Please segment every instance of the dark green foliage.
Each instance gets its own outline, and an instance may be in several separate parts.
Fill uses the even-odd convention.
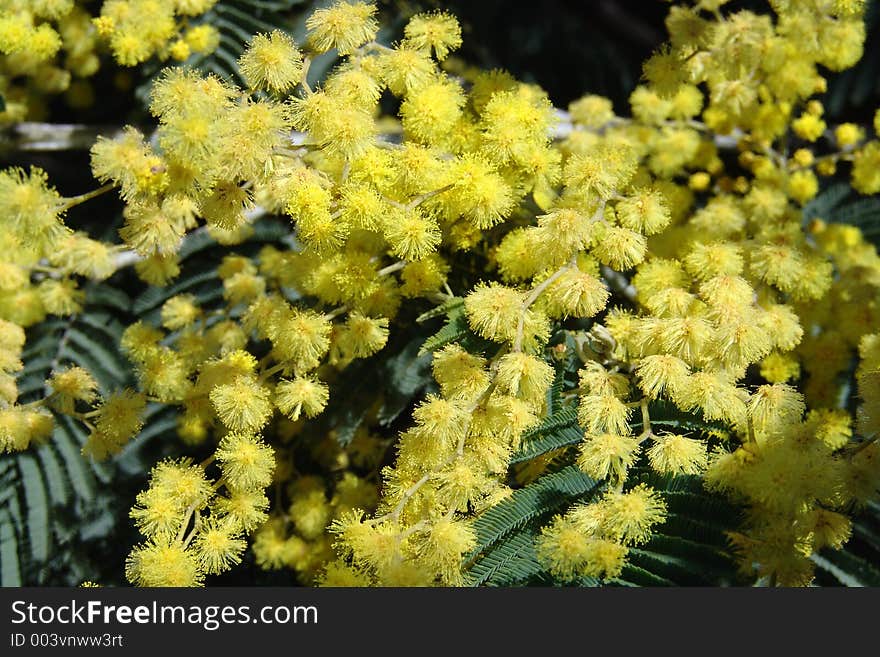
[[[662,583],[644,580],[644,572],[662,580],[665,585],[729,586],[739,583],[726,532],[737,529],[740,521],[739,510],[722,497],[704,489],[699,478],[692,476],[661,476],[646,469],[633,472],[632,483],[644,483],[661,492],[667,506],[667,520],[656,528],[651,540],[645,544],[631,549],[627,565],[616,583],[624,584],[653,585]]]
[[[512,456],[511,463],[517,463],[526,461],[555,450],[580,443],[584,438],[583,430],[577,425],[577,415],[575,411],[570,409],[562,409],[525,433],[519,451]]]
[[[420,347],[424,340],[424,335],[401,335],[392,331],[392,339],[379,354],[365,359],[359,359],[338,373],[337,378],[329,381],[332,390],[327,409],[311,423],[306,431],[320,441],[332,431],[341,446],[349,445],[359,428],[375,422],[381,427],[390,427],[424,392],[432,382],[430,371],[430,356],[420,353]]]
[[[115,475],[116,466],[92,462],[81,455],[80,450],[88,431],[79,423],[69,418],[56,415],[55,431],[47,442],[22,453],[0,454],[0,585],[50,583],[78,584],[82,577],[94,576],[96,565],[82,548],[115,530],[115,523],[106,492]],[[81,365],[93,374],[103,394],[132,384],[130,369],[116,349],[130,308],[130,299],[123,291],[104,285],[89,285],[83,312],[66,318],[51,318],[30,329],[22,360],[25,366],[18,379],[21,403],[34,401],[45,397],[44,382],[53,369],[69,365]]]
[[[867,36],[862,59],[852,68],[830,77],[827,94],[824,101],[828,114],[837,121],[854,120],[865,123],[870,122],[872,113],[880,102],[880,31],[880,5],[874,0],[868,0],[865,22]]]
[[[443,327],[436,333],[426,340],[421,348],[421,353],[427,353],[436,351],[449,344],[456,342],[460,342],[469,335],[469,328],[467,320],[465,316],[463,307],[459,306],[450,310],[447,315],[447,320]]]
[[[804,222],[808,222],[814,219],[821,219],[828,222],[849,224],[858,227],[868,241],[880,246],[880,198],[875,196],[869,197],[860,196],[847,184],[840,181],[829,186],[818,195],[804,207]]]
[[[532,484],[514,492],[510,497],[477,517],[473,525],[477,536],[478,546],[470,558],[473,562],[468,571],[468,583],[473,586],[486,584],[499,585],[525,584],[542,571],[534,556],[533,539],[540,526],[554,514],[564,511],[574,500],[585,499],[600,488],[600,484],[573,466],[568,466],[558,472],[546,475]]]

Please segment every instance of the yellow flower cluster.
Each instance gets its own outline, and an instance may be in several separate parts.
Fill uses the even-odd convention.
[[[123,66],[135,66],[155,57],[180,61],[186,60],[192,53],[206,54],[212,52],[219,43],[219,31],[209,24],[188,25],[188,20],[206,13],[218,0],[104,0],[99,16],[92,21],[96,31],[107,44],[116,62]]]
[[[98,7],[86,0],[1,0],[0,5],[0,90],[6,106],[0,113],[0,124],[26,120],[40,120],[47,110],[47,101],[51,96],[64,93],[66,101],[73,107],[90,106],[94,101],[94,92],[88,81],[102,66],[101,56],[104,49],[109,49],[116,63],[127,68],[154,58],[184,61],[192,54],[209,54],[219,45],[219,30],[207,23],[189,25],[190,19],[203,15],[217,0],[106,0]]]
[[[18,404],[18,384],[15,374],[22,370],[21,351],[25,341],[25,329],[40,323],[50,315],[63,316],[80,312],[85,295],[79,287],[81,277],[102,281],[114,272],[120,247],[107,244],[68,228],[62,219],[67,210],[106,190],[65,198],[49,185],[47,174],[37,167],[27,170],[13,168],[0,172],[0,197],[3,201],[0,211],[0,241],[4,250],[0,261],[0,376],[2,430],[0,451],[20,451],[51,435],[54,425],[51,410],[83,422],[91,434],[85,450],[103,458],[116,451],[140,429],[140,413],[143,409],[142,395],[127,392],[101,397],[91,374],[80,367],[62,368],[56,366],[45,385],[46,397],[27,404]]]
[[[773,16],[726,8],[724,0],[703,0],[669,10],[670,42],[645,63],[645,83],[630,96],[631,117],[616,116],[608,99],[589,95],[569,106],[570,130],[557,130],[560,117],[543,91],[496,72],[454,77],[439,65],[461,42],[459,23],[445,12],[416,15],[393,48],[378,43],[374,4],[341,1],[311,14],[303,44],[279,31],[255,36],[238,64],[248,89],[186,68],[168,68],[153,87],[149,106],[159,125],[151,138],[131,128],[92,147],[93,174],[126,203],[120,236],[146,283],[163,286],[179,274],[179,249],[187,234],[200,229],[230,248],[246,240],[256,216],[287,216],[295,232],[296,248],[264,247],[255,258],[229,252],[216,271],[224,289],[221,307],[208,309],[187,293],[173,296],[161,307],[161,328],[139,322],[126,329],[121,346],[136,369],[141,393],[112,393],[91,411],[78,410],[97,399],[94,383],[83,370],[54,372],[47,407],[87,421],[93,430],[85,451],[99,458],[115,453],[138,429],[146,400],[179,407],[178,435],[189,446],[218,443],[206,463],[160,462],[131,514],[146,540],[131,552],[126,573],[141,585],[194,585],[237,564],[251,532],[257,564],[268,569],[287,568],[324,585],[455,585],[463,583],[463,558],[478,546],[472,519],[511,495],[511,459],[527,431],[546,416],[560,329],[578,339],[578,384],[567,396],[584,434],[575,454],[561,454],[598,482],[601,492],[552,519],[537,538],[536,555],[553,577],[615,579],[623,570],[631,547],[647,542],[668,516],[663,494],[634,479],[634,468],[697,477],[745,508],[747,522],[731,539],[746,577],[793,585],[810,583],[814,551],[843,545],[850,533],[849,509],[876,496],[880,485],[880,289],[880,256],[858,229],[818,218],[805,227],[802,207],[819,193],[820,179],[844,171],[860,194],[880,193],[880,140],[859,125],[827,126],[819,95],[826,87],[820,71],[848,69],[861,57],[863,2],[775,0]],[[13,406],[22,326],[78,308],[74,274],[99,278],[113,270],[113,249],[66,230],[58,217],[72,204],[49,187],[42,171],[0,173],[6,262],[0,269],[0,369],[4,383],[0,443],[17,450],[42,433],[43,413]],[[453,340],[432,354],[433,385],[387,457],[387,445],[364,430],[343,450],[328,435],[309,445],[303,426],[323,412],[352,361],[380,353],[408,311],[429,303],[457,307],[473,340]],[[203,12],[210,2],[108,1],[98,24],[123,64],[162,54],[176,33],[175,15]],[[656,406],[671,406],[719,429],[704,437],[660,432],[650,420]],[[855,415],[840,404],[840,379],[858,361],[859,410]],[[333,48],[341,59],[319,89],[307,77],[312,58]],[[398,117],[381,117],[378,101],[389,94],[399,101]],[[301,454],[322,465],[323,478],[298,471]],[[123,26],[139,12],[137,40]],[[449,278],[476,260],[486,268]],[[455,298],[449,284],[467,284]]]
[[[223,437],[214,456],[220,468],[220,477],[213,481],[205,474],[209,463],[194,464],[188,459],[166,460],[156,465],[151,474],[149,488],[139,493],[130,514],[146,540],[131,551],[126,563],[126,576],[132,583],[142,586],[195,586],[201,584],[205,576],[225,572],[239,562],[246,547],[244,537],[265,521],[269,502],[264,490],[271,482],[275,463],[273,450],[253,434],[230,432]]]
[[[75,103],[88,95],[87,88],[80,82],[96,73],[100,66],[97,38],[90,21],[91,17],[85,3],[72,0],[4,0],[0,5],[0,88],[6,107],[0,114],[0,123],[12,122],[30,118],[39,118],[44,109],[43,103],[46,96],[57,94],[70,90],[69,99]]]

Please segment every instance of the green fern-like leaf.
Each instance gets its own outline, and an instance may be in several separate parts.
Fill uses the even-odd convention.
[[[490,577],[503,578],[519,578],[523,573],[511,573],[505,568],[524,568],[521,562],[513,557],[517,555],[534,554],[528,552],[520,541],[512,543],[504,539],[520,534],[533,538],[533,531],[543,520],[565,508],[575,500],[583,498],[598,490],[599,484],[576,467],[568,466],[562,470],[542,477],[532,484],[514,492],[510,497],[489,509],[475,519],[473,526],[477,536],[477,546],[469,558],[468,583],[473,586],[485,584]]]
[[[87,436],[83,426],[66,417],[56,415],[56,425],[50,440],[20,453],[0,455],[3,496],[0,500],[0,580],[4,585],[41,583],[47,576],[46,566],[50,558],[60,559],[64,551],[57,527],[69,510],[84,513],[97,503],[98,488],[110,481],[113,466],[88,462],[79,452]],[[45,381],[53,369],[68,365],[79,365],[93,373],[103,394],[131,384],[130,369],[116,349],[124,326],[120,320],[130,308],[130,300],[123,292],[94,284],[86,287],[86,300],[82,312],[67,318],[51,318],[29,330],[23,357],[24,367],[18,378],[20,401],[26,403],[43,398]]]
[[[453,311],[464,306],[464,299],[460,297],[454,297],[419,315],[416,320],[419,324],[433,318],[448,315]]]
[[[828,222],[843,223],[858,227],[866,239],[876,245],[880,246],[880,200],[877,196],[865,197],[854,194],[850,186],[844,183],[834,183],[824,190],[804,207],[804,221],[820,218]]]
[[[543,569],[536,556],[534,547],[535,535],[532,531],[523,531],[514,534],[500,541],[469,569],[466,582],[472,586],[482,585],[487,586],[511,586],[528,584],[541,576]]]
[[[461,341],[469,335],[469,328],[467,320],[464,313],[463,307],[458,306],[450,310],[447,316],[447,321],[442,328],[426,340],[421,348],[420,353],[427,353],[436,351],[451,343]]]
[[[540,423],[525,433],[522,439],[521,448],[511,457],[511,463],[518,463],[530,460],[552,451],[580,443],[584,438],[583,430],[577,425],[577,413],[573,409],[563,408]]]

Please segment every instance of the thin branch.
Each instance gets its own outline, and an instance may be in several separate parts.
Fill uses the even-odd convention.
[[[108,183],[96,189],[76,196],[64,198],[64,202],[60,209],[63,212],[75,206],[97,197],[115,188],[118,185],[115,183]]]

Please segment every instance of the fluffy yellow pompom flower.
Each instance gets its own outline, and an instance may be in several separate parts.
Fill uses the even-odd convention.
[[[221,466],[222,472],[230,487],[236,491],[244,490],[249,491],[266,487],[270,484],[275,467],[275,454],[273,449],[264,443],[256,436],[249,434],[232,432],[222,438],[216,452],[216,457]]]
[[[655,437],[653,445],[647,452],[652,467],[659,472],[666,474],[685,474],[696,475],[702,473],[707,466],[708,459],[706,443],[702,440],[687,438],[680,435],[670,434]]]
[[[162,536],[148,543],[135,547],[127,558],[125,567],[127,580],[136,585],[146,587],[189,587],[202,585],[204,574],[199,565],[197,556],[195,552],[174,541],[169,536]]]
[[[146,397],[141,393],[136,393],[130,390],[124,390],[112,394],[106,399],[97,410],[95,425],[96,430],[92,432],[83,447],[83,452],[99,460],[103,459],[112,454],[118,453],[126,442],[143,427],[143,414],[146,407]]]
[[[679,358],[669,355],[652,355],[641,359],[636,368],[639,380],[639,386],[648,397],[655,399],[667,394],[673,397],[681,391],[686,383],[690,370],[687,364]]]
[[[120,184],[123,198],[128,200],[160,191],[168,184],[165,174],[165,166],[161,159],[145,141],[143,134],[130,126],[125,128],[121,136],[114,139],[99,137],[90,150],[92,171],[97,179],[103,182],[111,181]]]
[[[294,523],[299,534],[304,538],[312,540],[317,539],[325,530],[330,520],[331,510],[324,489],[320,488],[315,490],[311,489],[294,495],[289,510],[289,514]]]
[[[416,297],[437,291],[445,282],[449,267],[443,259],[435,253],[421,260],[408,263],[401,272],[401,279],[403,284],[400,289],[401,294],[406,297]]]
[[[384,52],[380,60],[381,71],[382,77],[391,92],[398,96],[402,96],[417,89],[433,80],[437,70],[436,65],[427,53],[409,44],[403,42],[396,47]]]
[[[553,317],[570,317],[583,318],[592,317],[604,309],[610,296],[608,289],[598,277],[583,271],[570,269],[561,275],[547,290],[547,298],[549,311]]]
[[[66,230],[59,218],[63,204],[61,196],[47,184],[48,176],[41,168],[31,168],[27,174],[22,169],[14,168],[0,172],[0,196],[4,201],[0,214],[0,225],[14,234],[21,235],[23,242],[41,250],[50,250],[55,241],[64,236]]]
[[[22,451],[26,449],[34,442],[44,440],[50,436],[54,427],[53,416],[47,412],[33,411],[20,407],[13,407],[0,410],[0,448],[3,452]]]
[[[498,362],[496,381],[500,389],[512,395],[537,404],[541,403],[553,379],[553,367],[537,357],[521,353],[511,353],[503,356]]]
[[[615,434],[601,434],[587,436],[586,440],[582,443],[577,460],[577,464],[582,470],[595,479],[604,479],[609,476],[616,481],[624,478],[628,469],[635,463],[640,447],[636,438]]]
[[[654,190],[641,190],[634,195],[621,200],[616,206],[618,219],[621,225],[631,230],[638,231],[646,235],[650,235],[660,232],[670,223],[670,213],[665,201],[660,193]]]
[[[590,433],[614,433],[623,434],[628,432],[628,421],[631,410],[622,400],[612,394],[588,394],[580,397],[580,402],[578,408],[578,420],[582,427]]]
[[[815,549],[826,547],[838,550],[848,541],[852,533],[852,521],[843,514],[820,508],[816,508],[810,512],[807,522],[812,531],[812,537]]]
[[[274,401],[279,410],[295,422],[302,413],[311,418],[316,416],[325,408],[329,395],[328,387],[320,381],[305,377],[299,377],[292,380],[281,381],[276,387]]]
[[[624,398],[629,394],[629,381],[625,375],[608,370],[598,362],[588,361],[578,373],[580,387],[583,392],[592,395],[606,395]]]
[[[385,346],[389,335],[387,318],[376,318],[368,317],[354,310],[349,315],[344,328],[338,338],[339,346],[348,358],[365,358],[378,352]]]
[[[751,397],[748,408],[750,418],[758,438],[770,435],[800,420],[805,408],[803,397],[796,389],[786,384],[777,384],[760,386]]]
[[[196,304],[195,296],[189,294],[181,294],[173,296],[165,302],[162,307],[161,314],[162,323],[165,328],[171,330],[181,329],[189,326],[201,316],[201,311]]]
[[[761,362],[760,372],[761,376],[771,383],[785,383],[791,380],[799,377],[801,369],[798,361],[793,355],[777,352],[773,352],[766,357]]]
[[[240,375],[230,382],[215,386],[210,393],[210,400],[219,418],[230,430],[235,431],[255,432],[264,426],[271,416],[272,408],[270,403],[268,390],[258,382],[254,376],[246,375]]]
[[[636,169],[636,160],[632,151],[626,148],[614,146],[604,146],[587,155],[576,154],[567,161],[564,171],[564,177],[568,182],[568,186],[594,193],[603,199],[609,199],[631,179]]]
[[[212,492],[211,484],[206,478],[204,470],[198,465],[192,463],[190,459],[184,458],[177,460],[167,459],[160,462],[152,469],[150,487],[164,494],[175,498],[183,508],[193,505],[198,505],[206,501]]]
[[[563,580],[570,580],[579,575],[584,576],[611,578],[619,575],[623,567],[628,550],[625,546],[615,542],[585,534],[579,526],[570,519],[559,516],[543,530],[536,544],[538,560],[544,564],[553,575]]]
[[[234,489],[226,496],[220,496],[213,501],[213,508],[223,515],[237,527],[243,531],[250,532],[265,522],[269,505],[269,501],[265,494],[262,490],[254,490]]]
[[[409,93],[401,105],[400,111],[403,127],[407,135],[425,144],[442,144],[448,139],[460,118],[465,99],[459,84],[445,77],[439,78]]]
[[[326,565],[318,580],[318,585],[324,587],[367,587],[373,584],[372,578],[368,574],[341,561],[333,561]]]
[[[184,34],[184,39],[191,50],[199,54],[208,54],[214,51],[218,47],[220,40],[220,35],[218,30],[214,26],[206,24],[201,24],[188,29]]]
[[[819,190],[819,182],[815,175],[812,171],[807,170],[803,171],[798,171],[792,174],[788,182],[788,193],[797,203],[803,205],[815,197]]]
[[[59,371],[53,372],[48,382],[53,392],[57,397],[55,401],[56,407],[63,413],[70,413],[74,411],[75,401],[90,403],[96,398],[97,383],[89,372],[81,367],[73,366]]]
[[[326,91],[317,91],[302,98],[292,98],[290,111],[293,127],[308,132],[311,139],[320,144],[328,151],[353,158],[363,155],[374,142],[375,132],[375,122],[368,108],[352,103],[343,95],[332,95]]]
[[[162,490],[151,487],[145,491],[141,491],[137,496],[135,505],[131,510],[129,515],[143,535],[149,538],[176,533],[184,519],[184,507],[179,500]]]
[[[418,429],[434,440],[447,445],[455,445],[463,437],[467,427],[468,416],[460,404],[435,396],[429,395],[427,399],[416,408],[413,413]]]
[[[496,283],[480,284],[465,299],[465,310],[470,324],[473,330],[485,338],[498,341],[514,339],[520,313],[524,312],[522,306],[524,299],[521,293],[515,290]]]
[[[439,61],[445,60],[450,51],[459,48],[462,43],[460,26],[455,16],[439,11],[431,13],[418,14],[412,17],[404,29],[405,41],[415,48],[433,53]]]
[[[200,568],[207,574],[218,574],[227,570],[241,561],[241,556],[246,546],[246,542],[240,537],[238,529],[231,523],[212,518],[204,522],[194,540],[193,545]]]
[[[413,261],[421,260],[431,254],[439,245],[441,241],[441,233],[440,228],[435,220],[425,216],[417,209],[389,213],[383,228],[383,233],[391,248],[391,252],[396,256],[404,260]]]
[[[826,125],[822,118],[811,113],[806,113],[792,122],[792,127],[796,134],[806,140],[812,142],[816,141],[824,132]]]
[[[666,517],[666,504],[660,495],[642,483],[627,492],[610,492],[602,499],[605,515],[604,519],[609,532],[625,544],[636,545],[650,540],[653,526],[664,522]]]
[[[568,109],[573,121],[588,128],[599,128],[610,122],[614,119],[613,102],[609,99],[601,96],[593,95],[586,95],[570,103]]]
[[[644,260],[647,252],[647,241],[644,235],[620,226],[612,226],[601,224],[597,226],[595,242],[591,250],[593,255],[601,262],[618,271],[624,271],[631,268]]]
[[[275,30],[268,34],[259,34],[254,37],[239,59],[239,70],[251,89],[264,89],[277,93],[287,92],[302,80],[303,70],[303,57],[292,38],[279,30]]]
[[[853,434],[852,419],[843,409],[816,409],[809,412],[807,416],[807,427],[814,427],[816,437],[833,449],[839,449],[848,443]]]
[[[855,153],[852,173],[852,184],[857,191],[863,194],[875,194],[880,192],[880,142],[871,141]]]
[[[679,406],[691,410],[701,410],[706,420],[722,420],[740,425],[746,420],[746,404],[740,390],[722,375],[711,372],[695,372],[688,377],[687,381],[676,394],[675,401]]]
[[[433,374],[446,398],[469,400],[481,393],[489,383],[489,376],[485,369],[485,359],[467,352],[457,344],[450,344],[434,354],[433,363]]]
[[[327,8],[314,11],[305,22],[309,33],[309,43],[319,52],[325,52],[335,47],[340,55],[349,55],[359,46],[374,38],[378,30],[378,25],[373,16],[377,9],[372,3],[340,1]]]
[[[864,138],[864,132],[859,126],[853,123],[843,123],[836,127],[834,132],[838,145],[842,148],[850,147],[856,144]]]
[[[448,585],[462,583],[461,568],[462,556],[473,549],[476,545],[476,536],[472,528],[463,522],[444,518],[432,523],[429,530],[419,535],[416,542],[416,549],[421,563],[425,566],[438,573],[442,582]]]
[[[298,371],[307,371],[315,368],[328,350],[330,345],[329,336],[331,329],[330,323],[322,316],[312,311],[295,309],[285,314],[272,329],[270,337],[279,360],[290,362],[291,366]]]
[[[742,273],[744,264],[741,250],[736,244],[723,242],[713,242],[707,243],[695,242],[684,260],[683,264],[690,275],[699,280],[704,280],[718,276],[735,276]]]
[[[485,159],[475,155],[466,155],[454,161],[448,173],[449,180],[455,187],[442,198],[449,204],[453,214],[464,215],[476,228],[487,229],[503,221],[513,208],[513,197],[509,187],[505,181]]]

